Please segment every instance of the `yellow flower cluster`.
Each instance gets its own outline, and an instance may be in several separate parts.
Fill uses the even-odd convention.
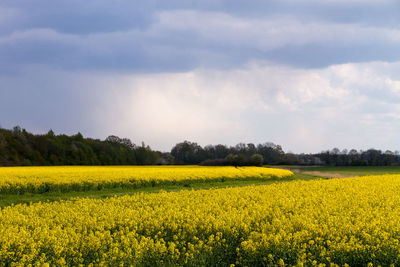
[[[0,167],[0,193],[12,194],[29,192],[34,193],[40,193],[52,191],[62,192],[75,191],[98,190],[105,188],[134,188],[159,185],[174,184],[183,184],[195,182],[210,181],[219,181],[229,179],[234,179],[238,180],[247,179],[262,179],[266,180],[274,178],[286,178],[294,174],[286,170],[257,167],[211,167],[189,166],[100,166],[93,167],[87,166],[66,166],[64,167]]]
[[[67,201],[10,206],[0,210],[0,266],[26,265],[30,263],[40,265],[47,264],[61,266],[65,265],[150,266],[304,266],[400,266],[400,175],[385,175],[353,178],[291,182],[260,186],[253,186],[222,189],[141,194],[105,199],[76,199]]]

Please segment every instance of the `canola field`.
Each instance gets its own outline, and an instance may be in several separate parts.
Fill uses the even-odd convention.
[[[258,179],[265,180],[287,178],[293,176],[293,172],[286,170],[256,167],[211,167],[189,166],[99,166],[95,167],[89,166],[65,166],[63,167],[0,167],[0,194],[42,193],[47,192],[64,192],[77,191],[100,190],[108,188],[136,188],[160,185],[179,184],[189,184],[193,182],[234,180],[253,179]]]
[[[267,185],[192,191],[166,192],[99,199],[77,199],[58,202],[10,206],[0,210],[0,266],[25,265],[29,264],[62,266],[66,265],[123,266],[400,266],[400,175],[382,175],[324,180],[297,181]]]

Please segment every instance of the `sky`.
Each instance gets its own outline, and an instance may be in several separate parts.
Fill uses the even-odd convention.
[[[146,1],[126,0],[1,0],[0,5],[0,128],[11,128],[18,125],[33,133],[46,133],[50,128],[57,134],[75,134],[80,131],[84,136],[102,139],[112,135],[129,138],[138,145],[143,141],[154,149],[168,151],[178,142],[189,140],[201,145],[273,142],[282,146],[284,150],[299,153],[312,153],[334,148],[400,150],[400,0],[202,0],[150,0]]]

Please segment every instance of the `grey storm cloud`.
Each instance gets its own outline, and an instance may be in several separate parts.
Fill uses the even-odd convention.
[[[221,69],[234,67],[252,60],[265,60],[283,64],[310,68],[350,62],[362,62],[383,60],[388,61],[399,60],[398,48],[400,44],[399,14],[400,6],[397,1],[203,1],[54,1],[47,0],[28,1],[5,1],[0,4],[0,55],[1,65],[0,72],[15,71],[26,65],[47,65],[61,69],[104,70],[131,71],[140,72],[183,71],[203,67]]]
[[[5,0],[0,2],[0,127],[10,128],[18,124],[34,132],[46,132],[51,128],[57,133],[73,134],[79,131],[88,137],[103,138],[111,134],[131,138],[136,144],[144,140],[155,148],[167,151],[176,143],[186,139],[198,142],[203,145],[221,143],[231,145],[240,142],[275,142],[294,152],[315,152],[336,146],[367,149],[372,147],[396,150],[400,147],[398,136],[400,115],[400,2],[396,0],[245,0],[173,0],[169,1],[77,0]]]

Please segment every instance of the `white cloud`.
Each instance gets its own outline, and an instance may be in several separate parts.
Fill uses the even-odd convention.
[[[400,62],[394,63],[377,62],[336,65],[322,69],[298,69],[261,62],[255,62],[239,69],[217,70],[197,69],[189,72],[149,74],[71,73],[42,69],[30,69],[20,76],[1,78],[2,90],[8,97],[2,98],[1,122],[11,120],[21,122],[22,126],[35,124],[35,120],[47,121],[43,131],[53,128],[57,132],[75,132],[80,130],[86,135],[104,138],[110,134],[128,137],[138,144],[142,140],[158,149],[168,150],[176,143],[185,139],[196,141],[203,145],[220,143],[232,145],[242,141],[257,143],[271,141],[282,145],[285,149],[297,152],[315,152],[334,147],[367,149],[371,147],[394,150],[399,148],[400,143],[394,133],[400,131],[399,125],[400,102],[392,100],[399,95],[399,74]],[[24,95],[34,97],[23,101],[25,112],[19,112],[21,107],[6,104],[15,96],[24,99]],[[34,95],[18,92],[24,86],[27,92],[37,90]],[[35,95],[41,99],[40,110],[34,99]],[[58,96],[63,92],[63,100]]]
[[[388,69],[398,69],[400,63],[391,63],[372,62],[363,64],[347,64],[312,70],[295,69],[281,66],[257,63],[241,69],[222,71],[209,71],[203,69],[182,73],[171,73],[152,75],[127,76],[118,87],[123,89],[119,94],[118,109],[123,118],[118,126],[127,136],[131,133],[152,144],[167,149],[177,142],[186,139],[197,141],[204,145],[211,143],[261,142],[272,141],[281,144],[284,148],[299,152],[315,152],[335,146],[363,148],[376,147],[392,148],[400,145],[390,132],[399,130],[393,123],[398,121],[399,105],[391,100],[391,93],[398,88],[399,79],[380,72],[383,65]],[[364,91],[365,84],[378,85],[379,81],[386,81],[372,94],[367,87]],[[368,75],[363,74],[369,69]],[[385,110],[380,105],[386,105]]]
[[[261,5],[242,2],[224,9],[224,4],[211,1],[196,6],[178,1],[174,3],[119,3],[110,8],[109,2],[91,4],[63,5],[40,1],[32,5],[25,1],[0,4],[0,13],[0,124],[9,128],[18,123],[27,128],[46,131],[50,128],[70,134],[80,131],[89,136],[104,138],[110,133],[131,138],[136,144],[142,140],[156,148],[167,150],[177,142],[188,139],[202,144],[273,141],[295,152],[310,152],[333,147],[398,149],[400,145],[396,133],[400,131],[400,62],[379,62],[400,60],[397,51],[400,44],[400,32],[396,15],[397,0],[331,0],[291,1],[283,0]],[[132,16],[132,5],[145,12]],[[324,66],[328,67],[306,69],[294,66]],[[359,14],[353,13],[358,7],[363,7]]]

